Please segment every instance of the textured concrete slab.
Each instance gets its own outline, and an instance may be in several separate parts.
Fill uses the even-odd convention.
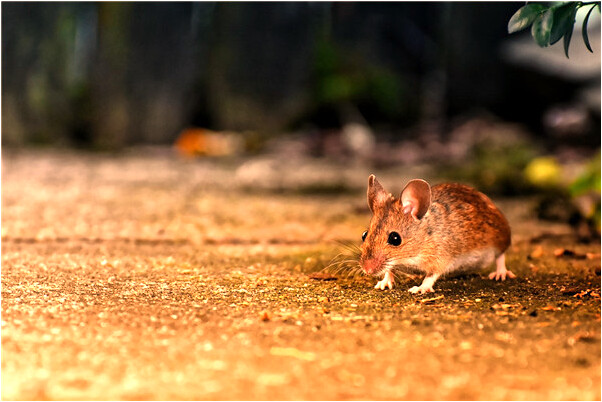
[[[119,156],[48,151],[4,152],[2,161],[2,398],[7,400],[68,399],[104,400],[227,399],[311,400],[356,399],[600,400],[600,243],[580,244],[569,227],[535,221],[528,199],[496,200],[508,216],[514,235],[507,263],[519,278],[498,284],[487,279],[487,271],[439,280],[436,294],[412,295],[406,289],[419,283],[419,278],[402,278],[397,289],[383,291],[373,289],[376,279],[359,276],[347,278],[343,272],[315,277],[342,248],[336,241],[358,242],[370,216],[365,203],[366,168],[346,168],[343,182],[332,181],[345,192],[294,192],[295,183],[281,171],[279,188],[250,189],[237,179],[237,169],[250,161],[180,160],[168,153],[129,153]],[[340,167],[320,161],[320,168],[304,167],[319,180],[335,176]],[[380,171],[384,184],[401,186],[408,171]],[[571,250],[575,254],[554,255],[559,248]],[[323,191],[331,183],[322,181],[318,188]]]

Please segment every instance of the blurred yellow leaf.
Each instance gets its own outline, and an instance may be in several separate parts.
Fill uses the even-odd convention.
[[[559,184],[562,169],[554,157],[540,157],[532,160],[525,169],[524,173],[527,180],[531,183],[537,186],[544,187],[553,186]]]

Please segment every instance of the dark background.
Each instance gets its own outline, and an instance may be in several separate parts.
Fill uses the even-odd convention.
[[[575,33],[569,61],[556,49],[537,49],[559,56],[560,70],[545,69],[549,63],[520,57],[521,48],[537,48],[527,32],[508,36],[506,23],[522,3],[321,2],[265,3],[27,3],[2,3],[2,145],[51,144],[115,150],[133,144],[171,144],[184,128],[194,126],[215,130],[252,131],[267,137],[288,133],[332,129],[357,119],[373,129],[377,137],[395,141],[430,131],[444,135],[456,118],[485,112],[504,120],[524,124],[534,136],[554,138],[545,122],[546,111],[558,106],[579,111],[582,125],[569,139],[599,146],[600,108],[599,19],[589,22],[594,55],[586,52],[580,37]],[[594,88],[594,101],[581,95],[588,88]],[[571,75],[569,69],[583,72]]]

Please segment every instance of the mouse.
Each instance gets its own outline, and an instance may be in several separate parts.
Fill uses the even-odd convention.
[[[368,228],[362,235],[359,263],[365,273],[381,279],[376,285],[376,289],[393,289],[397,272],[425,275],[421,285],[410,287],[409,292],[422,294],[435,291],[433,285],[443,275],[489,266],[495,261],[496,270],[488,277],[499,282],[517,276],[506,268],[505,253],[511,243],[511,231],[508,221],[501,211],[486,195],[467,185],[455,183],[443,183],[432,186],[423,179],[410,179],[397,198],[387,192],[372,173],[368,180],[367,196],[369,209],[372,213]]]

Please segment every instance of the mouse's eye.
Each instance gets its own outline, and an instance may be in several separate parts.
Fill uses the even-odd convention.
[[[401,236],[396,232],[391,232],[389,235],[387,243],[394,246],[399,246],[401,243]]]
[[[365,241],[366,238],[368,233],[367,231],[364,231],[362,235],[362,241]]]

